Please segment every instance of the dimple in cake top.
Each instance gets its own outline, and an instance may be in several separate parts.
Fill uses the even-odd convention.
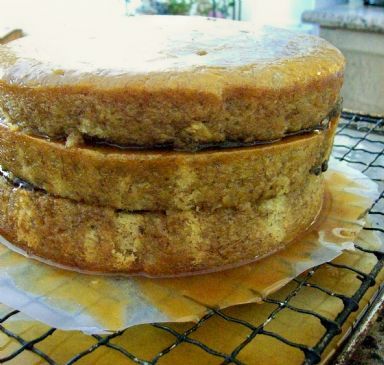
[[[208,87],[213,84],[220,89],[227,84],[255,85],[271,87],[281,87],[308,78],[323,78],[342,71],[344,67],[344,58],[336,48],[320,38],[296,32],[269,27],[258,28],[250,23],[194,17],[145,16],[124,19],[124,23],[113,26],[107,31],[101,30],[87,34],[75,34],[70,32],[54,33],[45,37],[27,36],[0,48],[0,80],[5,83],[29,86],[52,86],[67,85],[94,86],[102,88],[133,86],[148,87]]]

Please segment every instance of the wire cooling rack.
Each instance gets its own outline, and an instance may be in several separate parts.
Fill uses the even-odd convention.
[[[340,332],[352,313],[358,309],[363,297],[372,286],[377,285],[376,305],[384,295],[384,286],[375,282],[384,265],[384,255],[380,252],[368,249],[356,244],[356,249],[362,253],[375,256],[376,260],[369,272],[364,272],[356,267],[332,262],[316,267],[297,278],[291,283],[292,289],[282,301],[267,297],[263,301],[273,307],[261,324],[256,325],[242,319],[229,315],[224,311],[210,308],[204,317],[184,331],[178,331],[166,324],[152,324],[151,326],[173,337],[173,343],[167,346],[150,359],[141,358],[113,340],[125,335],[123,330],[106,336],[93,335],[88,337],[93,341],[64,364],[83,364],[90,355],[100,348],[118,352],[133,364],[147,365],[160,363],[162,359],[183,345],[195,346],[216,359],[219,364],[245,364],[238,355],[257,338],[264,336],[272,338],[302,352],[304,356],[304,364],[318,364],[327,348]],[[370,226],[363,229],[373,231],[384,239],[384,119],[345,111],[342,115],[334,146],[333,155],[336,159],[348,162],[378,183],[381,194],[369,209]],[[275,331],[270,331],[266,325],[276,320],[280,312],[288,309],[299,314],[315,317],[325,330],[315,345],[309,346],[293,341]],[[39,345],[58,332],[52,327],[34,339],[24,338],[23,334],[11,330],[7,324],[15,316],[19,315],[19,311],[10,311],[0,319],[0,332],[16,344],[9,353],[4,353],[0,345],[0,363],[16,361],[24,352],[32,352],[40,358],[40,363],[61,364],[51,355],[43,351]],[[215,317],[246,328],[248,333],[238,345],[227,352],[219,351],[192,336],[197,330],[203,328],[209,320]],[[331,297],[339,299],[342,303],[342,310],[333,318],[329,318],[319,313],[294,305],[292,300],[305,288],[311,288]],[[360,281],[356,291],[348,295],[315,283],[311,280],[318,271],[330,266],[334,270],[348,270]]]

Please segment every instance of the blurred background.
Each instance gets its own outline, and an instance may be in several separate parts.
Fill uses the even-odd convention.
[[[103,31],[125,22],[127,17],[151,14],[167,14],[193,16],[210,16],[252,22],[257,26],[270,25],[318,35],[328,40],[341,50],[347,58],[346,82],[343,91],[344,107],[351,110],[374,114],[384,114],[384,0],[219,0],[12,0],[0,0],[0,42],[7,42],[22,35],[37,33],[47,37],[57,31],[68,31],[80,32],[96,30]],[[117,34],[112,38],[119,39]]]
[[[253,22],[260,24],[268,24],[283,27],[297,28],[307,31],[311,31],[312,27],[303,24],[301,20],[302,13],[306,10],[311,10],[348,2],[344,0],[230,0],[64,0],[0,0],[0,21],[8,21],[14,20],[26,27],[31,31],[41,27],[41,23],[50,23],[56,26],[63,22],[77,22],[102,21],[101,26],[106,26],[124,15],[129,16],[144,14],[194,15],[220,17]]]

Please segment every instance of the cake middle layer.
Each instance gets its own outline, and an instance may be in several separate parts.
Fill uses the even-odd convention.
[[[311,176],[320,173],[322,166],[329,156],[337,123],[338,116],[332,119],[326,129],[285,138],[277,142],[252,147],[229,149],[219,149],[194,153],[170,151],[136,151],[97,146],[66,147],[63,143],[53,142],[43,138],[35,137],[12,130],[0,123],[0,165],[12,174],[53,195],[87,203],[131,211],[189,210],[194,209],[214,210],[219,208],[238,207],[264,199],[268,199],[303,187]]]

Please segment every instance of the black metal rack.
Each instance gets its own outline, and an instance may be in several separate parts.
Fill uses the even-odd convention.
[[[378,259],[369,273],[365,273],[354,267],[331,262],[314,268],[294,280],[295,288],[282,300],[264,298],[264,302],[271,304],[274,308],[260,325],[256,326],[241,319],[230,316],[223,311],[215,309],[208,309],[204,317],[194,324],[184,332],[178,332],[174,329],[164,324],[153,324],[151,325],[174,336],[174,343],[166,347],[151,359],[141,359],[123,347],[110,341],[124,334],[124,330],[105,336],[93,335],[94,344],[80,352],[65,364],[75,364],[99,348],[106,347],[111,351],[117,351],[133,363],[144,365],[157,364],[161,358],[168,354],[181,344],[188,344],[199,348],[219,360],[223,364],[244,364],[237,356],[242,350],[258,336],[268,336],[302,351],[305,357],[304,364],[316,364],[321,361],[322,355],[331,342],[341,331],[343,325],[354,311],[359,307],[361,300],[369,288],[375,285],[375,281],[384,266],[384,254],[355,245],[356,249],[369,255],[373,255]],[[380,196],[372,205],[369,211],[371,225],[363,229],[374,231],[384,239],[384,119],[345,111],[342,116],[335,142],[333,155],[337,159],[352,164],[379,184]],[[309,346],[293,342],[280,334],[265,329],[265,324],[270,323],[284,308],[303,314],[316,317],[325,329],[325,332],[314,346]],[[204,343],[191,337],[196,330],[204,325],[206,321],[215,316],[247,328],[249,333],[240,344],[230,352],[226,353],[215,350]],[[11,361],[25,351],[32,351],[48,364],[58,364],[52,357],[40,350],[36,345],[42,342],[55,333],[56,329],[52,328],[38,337],[31,340],[24,339],[21,334],[15,333],[8,329],[6,324],[9,319],[20,312],[12,311],[0,319],[0,331],[20,345],[14,352],[5,354],[0,352],[0,363]],[[309,287],[331,296],[339,299],[343,304],[343,308],[335,318],[331,319],[310,310],[297,307],[290,302],[305,287]],[[314,274],[324,266],[328,266],[338,270],[348,270],[355,274],[360,283],[354,294],[349,296],[336,292],[310,281]],[[384,286],[380,285],[376,295],[378,299],[384,297]]]

